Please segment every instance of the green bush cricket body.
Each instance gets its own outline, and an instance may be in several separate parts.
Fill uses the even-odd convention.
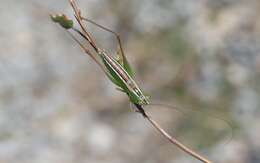
[[[67,18],[64,14],[58,15],[51,15],[51,19],[55,22],[61,25],[72,37],[80,46],[84,51],[87,54],[97,63],[102,70],[113,83],[117,86],[119,90],[127,94],[131,103],[132,103],[136,106],[135,111],[140,113],[152,124],[154,128],[158,131],[169,141],[191,156],[205,163],[211,163],[210,161],[203,157],[198,154],[187,147],[170,135],[155,121],[151,117],[147,115],[142,106],[149,104],[148,99],[141,90],[133,79],[133,73],[131,67],[128,62],[124,53],[119,35],[111,30],[92,21],[81,16],[80,10],[76,7],[75,0],[69,0],[74,12],[74,15],[81,29],[79,30],[73,26],[73,21]],[[120,52],[118,55],[118,60],[110,56],[103,50],[97,47],[96,43],[93,40],[90,34],[88,33],[83,25],[83,21],[86,21],[95,25],[106,31],[107,31],[115,35],[119,44]],[[100,62],[95,58],[94,54],[81,43],[71,32],[75,32],[86,40],[101,59],[102,62]]]
[[[141,106],[149,104],[148,99],[144,94],[136,83],[133,78],[133,73],[132,69],[127,60],[126,56],[125,56],[122,48],[121,41],[119,35],[109,29],[94,22],[81,16],[80,11],[77,7],[74,1],[70,1],[72,7],[74,11],[74,15],[77,21],[81,28],[81,30],[76,29],[73,25],[73,21],[69,19],[63,14],[51,15],[51,19],[55,22],[59,24],[70,33],[73,38],[83,49],[102,69],[110,80],[117,86],[120,91],[126,93],[132,103],[136,106],[138,111],[144,116],[146,116],[145,112]],[[94,42],[92,38],[83,25],[82,21],[86,21],[91,23],[106,31],[110,32],[116,36],[119,45],[120,51],[118,54],[118,60],[110,56],[103,50],[97,47],[96,43]],[[101,59],[103,63],[102,65],[98,60],[96,60],[93,54],[72,34],[70,30],[74,31],[84,38],[91,46]]]

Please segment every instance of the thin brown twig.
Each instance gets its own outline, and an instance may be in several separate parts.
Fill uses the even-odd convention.
[[[138,110],[138,112],[142,114],[144,118],[148,120],[157,131],[159,131],[159,133],[173,144],[177,146],[180,149],[189,155],[199,160],[204,163],[213,163],[207,159],[194,151],[180,142],[175,138],[172,136],[167,132],[154,120],[148,115],[142,107],[143,106],[139,106],[141,105],[137,106]]]
[[[99,50],[96,45],[93,39],[90,35],[86,30],[83,25],[81,13],[80,9],[78,8],[75,2],[75,0],[69,0],[70,3],[73,9],[74,13],[74,15],[82,30],[84,34],[86,39],[98,54],[99,52]]]

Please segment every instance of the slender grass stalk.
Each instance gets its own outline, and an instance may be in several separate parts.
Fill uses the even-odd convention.
[[[153,120],[151,116],[147,115],[146,111],[145,114],[144,118],[148,120],[155,129],[164,137],[173,144],[177,146],[180,149],[189,155],[203,162],[204,163],[213,163],[207,159],[194,151],[180,142],[174,137],[169,134],[154,120]]]

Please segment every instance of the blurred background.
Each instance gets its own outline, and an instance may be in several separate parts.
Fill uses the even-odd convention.
[[[260,1],[256,0],[98,0],[77,0],[83,15],[119,33],[122,39],[125,52],[135,71],[135,78],[145,92],[151,96],[151,101],[169,105],[148,106],[147,110],[167,130],[185,144],[214,162],[225,163],[260,163],[260,129],[259,125],[260,89]],[[49,14],[60,12],[72,17],[72,10],[67,0],[52,1],[28,0],[0,0],[0,15],[1,19],[0,34],[0,163],[56,163],[60,162],[67,163],[77,162],[82,163],[183,163],[198,162],[162,138],[141,115],[135,113],[130,109],[127,97],[115,88],[98,67],[58,25],[50,21]],[[100,30],[91,25],[87,25],[87,29],[92,33],[100,46],[112,54],[116,52],[116,39],[110,34]],[[168,106],[174,105],[179,107],[179,111]]]

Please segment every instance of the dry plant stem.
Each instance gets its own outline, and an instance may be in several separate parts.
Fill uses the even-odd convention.
[[[189,148],[187,147],[183,144],[170,135],[155,121],[148,115],[145,113],[146,116],[143,117],[146,118],[152,125],[154,127],[159,131],[161,135],[167,139],[173,144],[175,145],[183,151],[188,154],[204,163],[213,163],[202,156],[198,154]]]

